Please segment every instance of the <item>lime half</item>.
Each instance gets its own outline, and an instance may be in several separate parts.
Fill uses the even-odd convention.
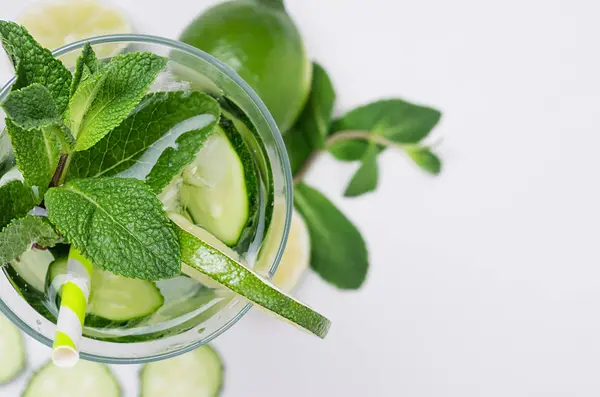
[[[117,8],[98,1],[88,0],[64,0],[60,1],[37,3],[27,8],[18,20],[44,48],[55,49],[64,45],[80,40],[101,35],[132,32],[132,27],[124,13]],[[114,56],[122,49],[120,45],[108,44],[99,46],[95,50],[98,57],[102,58]],[[65,63],[69,64],[70,59],[62,59]]]
[[[282,132],[286,132],[293,124],[302,110],[310,92],[312,66],[305,50],[301,35],[293,21],[286,12],[282,0],[238,0],[223,2],[206,10],[186,27],[179,39],[212,55],[225,63],[239,74],[248,84],[254,88],[265,103]]]
[[[291,323],[321,338],[325,338],[330,326],[329,320],[306,305],[286,294],[269,282],[227,254],[200,238],[207,232],[198,228],[182,217],[173,217],[171,218],[180,228],[179,233],[181,248],[181,261],[188,266],[183,266],[183,271],[190,277],[202,279],[207,277],[252,302]]]

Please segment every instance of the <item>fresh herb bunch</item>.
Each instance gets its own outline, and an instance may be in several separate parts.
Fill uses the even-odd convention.
[[[60,242],[69,242],[88,257],[94,264],[123,276],[151,280],[167,278],[180,274],[180,245],[176,228],[164,212],[156,193],[194,158],[206,138],[207,131],[214,129],[220,116],[220,107],[216,100],[203,93],[188,93],[174,92],[146,94],[147,90],[166,65],[167,59],[151,53],[134,52],[116,56],[106,63],[97,59],[90,45],[86,44],[77,61],[73,75],[49,50],[41,47],[23,27],[11,22],[0,21],[0,35],[3,45],[15,68],[17,79],[2,106],[17,165],[24,181],[14,180],[0,187],[1,216],[0,221],[0,262],[7,263],[20,255],[34,243],[49,248]],[[146,181],[114,176],[135,163],[146,150],[176,124],[196,114],[211,114],[214,120],[205,127],[182,134],[177,141],[178,145],[163,151],[153,168],[146,172]],[[37,206],[47,209],[47,217],[39,216],[40,210],[31,211]]]
[[[358,289],[365,281],[369,265],[366,244],[358,229],[322,194],[302,181],[304,176],[318,154],[326,150],[341,161],[360,161],[360,166],[348,184],[344,193],[345,197],[356,197],[375,190],[378,183],[378,170],[377,157],[384,149],[391,148],[406,153],[421,169],[436,176],[441,172],[442,164],[433,147],[422,143],[439,121],[442,115],[438,110],[409,103],[401,99],[390,99],[374,102],[355,109],[336,119],[333,118],[335,91],[329,76],[322,66],[314,62],[311,92],[307,104],[293,128],[285,134],[284,138],[290,159],[295,185],[294,205],[305,219],[311,239],[311,267],[328,282],[342,289]]]

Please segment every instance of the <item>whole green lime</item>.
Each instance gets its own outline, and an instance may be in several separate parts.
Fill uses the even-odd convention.
[[[255,89],[268,108],[282,132],[287,131],[298,117],[309,95],[312,69],[310,60],[306,54],[300,34],[293,21],[285,11],[282,0],[237,0],[219,4],[207,10],[196,18],[181,34],[180,40],[196,47],[212,55],[232,68],[251,86]]]

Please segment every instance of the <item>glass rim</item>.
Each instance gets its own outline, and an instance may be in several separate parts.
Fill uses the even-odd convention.
[[[283,166],[283,174],[285,182],[285,188],[284,192],[286,201],[285,218],[282,238],[276,255],[268,273],[269,278],[273,277],[282,258],[290,230],[293,205],[293,181],[289,159],[282,135],[275,121],[262,100],[251,86],[247,83],[231,68],[211,55],[197,48],[180,41],[153,35],[139,34],[111,34],[91,37],[62,46],[52,51],[53,56],[61,56],[81,48],[87,43],[94,45],[125,42],[130,42],[163,45],[202,59],[215,67],[221,72],[234,81],[248,95],[268,124],[273,136],[279,160]],[[247,303],[233,318],[208,336],[189,345],[179,349],[146,357],[133,358],[103,357],[88,353],[80,352],[80,357],[86,360],[112,364],[139,364],[166,359],[188,352],[210,342],[225,332],[241,319],[252,307],[253,303]],[[53,345],[53,341],[30,327],[0,299],[0,313],[4,314],[24,332],[39,342],[51,348]],[[16,76],[12,76],[0,89],[0,100],[4,99],[16,80]]]

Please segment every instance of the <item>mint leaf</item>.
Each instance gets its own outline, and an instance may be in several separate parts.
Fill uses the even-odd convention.
[[[342,289],[358,289],[365,280],[368,268],[368,255],[365,243],[359,231],[326,197],[316,190],[304,184],[296,184],[294,199],[296,209],[301,213],[308,227],[311,244],[311,267],[325,280]]]
[[[315,150],[310,143],[302,131],[298,129],[294,126],[283,136],[291,167],[292,175],[295,176],[303,170],[303,166]]]
[[[53,98],[47,88],[37,83],[31,85],[21,89],[12,91],[2,105],[7,117],[11,119],[12,122],[20,127],[28,130],[53,125],[57,125],[62,123],[62,118],[57,108]]]
[[[61,145],[57,134],[49,130],[34,129],[29,131],[16,126],[10,119],[6,119],[7,130],[13,147],[18,168],[21,172],[27,185],[37,187],[41,197],[50,183],[57,167],[61,152]]]
[[[329,129],[336,95],[331,81],[326,71],[318,63],[313,63],[313,74],[310,97],[296,125],[305,133],[308,140],[314,148],[322,148]]]
[[[442,164],[441,161],[429,148],[416,146],[416,147],[407,148],[406,151],[407,153],[416,164],[424,170],[434,175],[438,175],[441,171]]]
[[[53,246],[60,241],[60,237],[46,219],[31,215],[27,215],[23,218],[14,220],[4,228],[0,233],[0,264],[5,264],[15,259],[29,249],[34,242],[42,246],[49,247]]]
[[[98,60],[89,42],[84,45],[81,55],[77,59],[73,78],[70,91],[70,94],[73,95],[76,91],[80,83],[88,78],[92,75],[98,72],[99,68]]]
[[[442,113],[434,109],[409,103],[400,99],[390,99],[376,102],[362,106],[347,113],[332,124],[330,134],[343,131],[367,131],[384,137],[396,143],[404,144],[417,143],[427,136],[439,121]],[[360,159],[369,145],[365,142],[337,142],[328,149],[337,158],[343,161],[355,161]]]
[[[27,187],[19,180],[14,180],[0,186],[0,228],[4,228],[8,224],[14,219],[26,215],[40,200],[36,198],[31,188]]]
[[[371,143],[363,156],[360,168],[357,171],[350,181],[344,194],[345,197],[355,197],[375,190],[378,182],[378,168],[377,161],[378,149],[376,144]]]
[[[362,140],[341,140],[334,143],[328,147],[329,152],[336,158],[339,160],[348,162],[355,161],[359,161],[364,156],[367,149],[370,145],[368,141]],[[385,149],[380,145],[379,151]]]
[[[110,63],[102,70],[81,83],[70,100],[66,121],[76,140],[75,151],[82,151],[90,148],[124,120],[142,99],[145,93],[158,74],[166,65],[167,59],[151,53],[128,53],[111,59]]]
[[[72,78],[71,74],[58,59],[54,58],[50,51],[41,47],[25,28],[13,22],[0,21],[0,36],[3,46],[16,70],[17,80],[11,89],[19,89],[35,83],[39,83],[48,89],[55,101],[59,114],[66,109],[69,99],[69,91]]]
[[[157,193],[159,193],[172,181],[174,177],[180,174],[188,164],[192,163],[200,150],[204,145],[207,139],[214,131],[220,116],[220,108],[216,102],[211,105],[212,109],[206,109],[204,114],[195,118],[192,124],[187,123],[188,127],[171,133],[155,143],[144,155],[138,165],[144,166],[145,163],[153,164],[157,156],[158,159],[146,177],[146,182],[151,189]],[[134,173],[141,172],[135,165],[132,170]],[[192,125],[196,129],[186,132]],[[180,134],[180,131],[186,133]]]
[[[88,150],[74,153],[67,176],[67,180],[81,178],[108,176],[115,175],[133,166],[147,150],[160,142],[164,135],[177,125],[193,117],[203,115],[211,115],[215,119],[207,128],[214,127],[220,113],[220,107],[214,99],[205,94],[198,92],[186,93],[182,92],[153,93],[146,96],[130,116],[95,145]],[[154,163],[147,165],[149,172]],[[158,158],[160,152],[155,155]]]
[[[307,103],[295,125],[284,136],[284,140],[290,159],[293,175],[299,172],[303,165],[311,154],[316,150],[324,147],[324,142],[329,130],[335,99],[335,92],[330,79],[326,71],[318,63],[313,63],[313,76],[311,88],[311,93]]]
[[[162,211],[162,204],[155,195],[142,181],[122,178],[99,178],[72,181],[61,187],[51,189],[46,193],[45,200],[49,218],[72,245],[78,249],[96,265],[117,274],[127,277],[154,280],[172,277],[180,273],[180,253],[178,240],[174,227]]]

